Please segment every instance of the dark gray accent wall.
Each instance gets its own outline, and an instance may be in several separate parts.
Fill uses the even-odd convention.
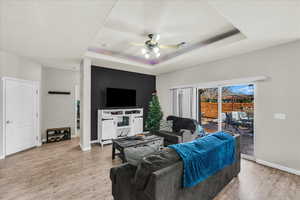
[[[156,90],[156,77],[152,75],[148,75],[144,74],[131,72],[112,69],[101,67],[96,66],[92,66],[91,73],[91,140],[97,140],[97,113],[98,109],[105,108],[106,102],[106,88],[117,88],[132,89],[136,90],[136,100],[137,106],[144,108],[144,123],[148,112],[148,107],[150,99],[151,101],[152,92]]]

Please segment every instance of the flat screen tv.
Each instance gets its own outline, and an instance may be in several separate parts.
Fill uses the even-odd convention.
[[[106,107],[135,107],[136,105],[136,90],[129,89],[113,88],[107,88],[106,91]]]

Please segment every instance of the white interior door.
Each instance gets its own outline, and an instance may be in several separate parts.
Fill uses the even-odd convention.
[[[5,80],[5,124],[5,143],[6,155],[12,154],[35,146],[37,145],[37,128],[36,124],[37,120],[37,89],[35,85],[27,82],[15,80]]]

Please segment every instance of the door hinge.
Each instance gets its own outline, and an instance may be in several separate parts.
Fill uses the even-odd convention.
[[[38,94],[38,90],[36,90],[36,94]]]
[[[38,113],[36,113],[36,118],[38,118]]]

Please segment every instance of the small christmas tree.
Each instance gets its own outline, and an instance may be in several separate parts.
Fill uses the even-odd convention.
[[[146,128],[152,133],[159,130],[160,124],[160,122],[163,116],[159,102],[156,92],[153,92],[152,94],[152,98],[149,104],[149,109],[147,118],[146,123]]]

